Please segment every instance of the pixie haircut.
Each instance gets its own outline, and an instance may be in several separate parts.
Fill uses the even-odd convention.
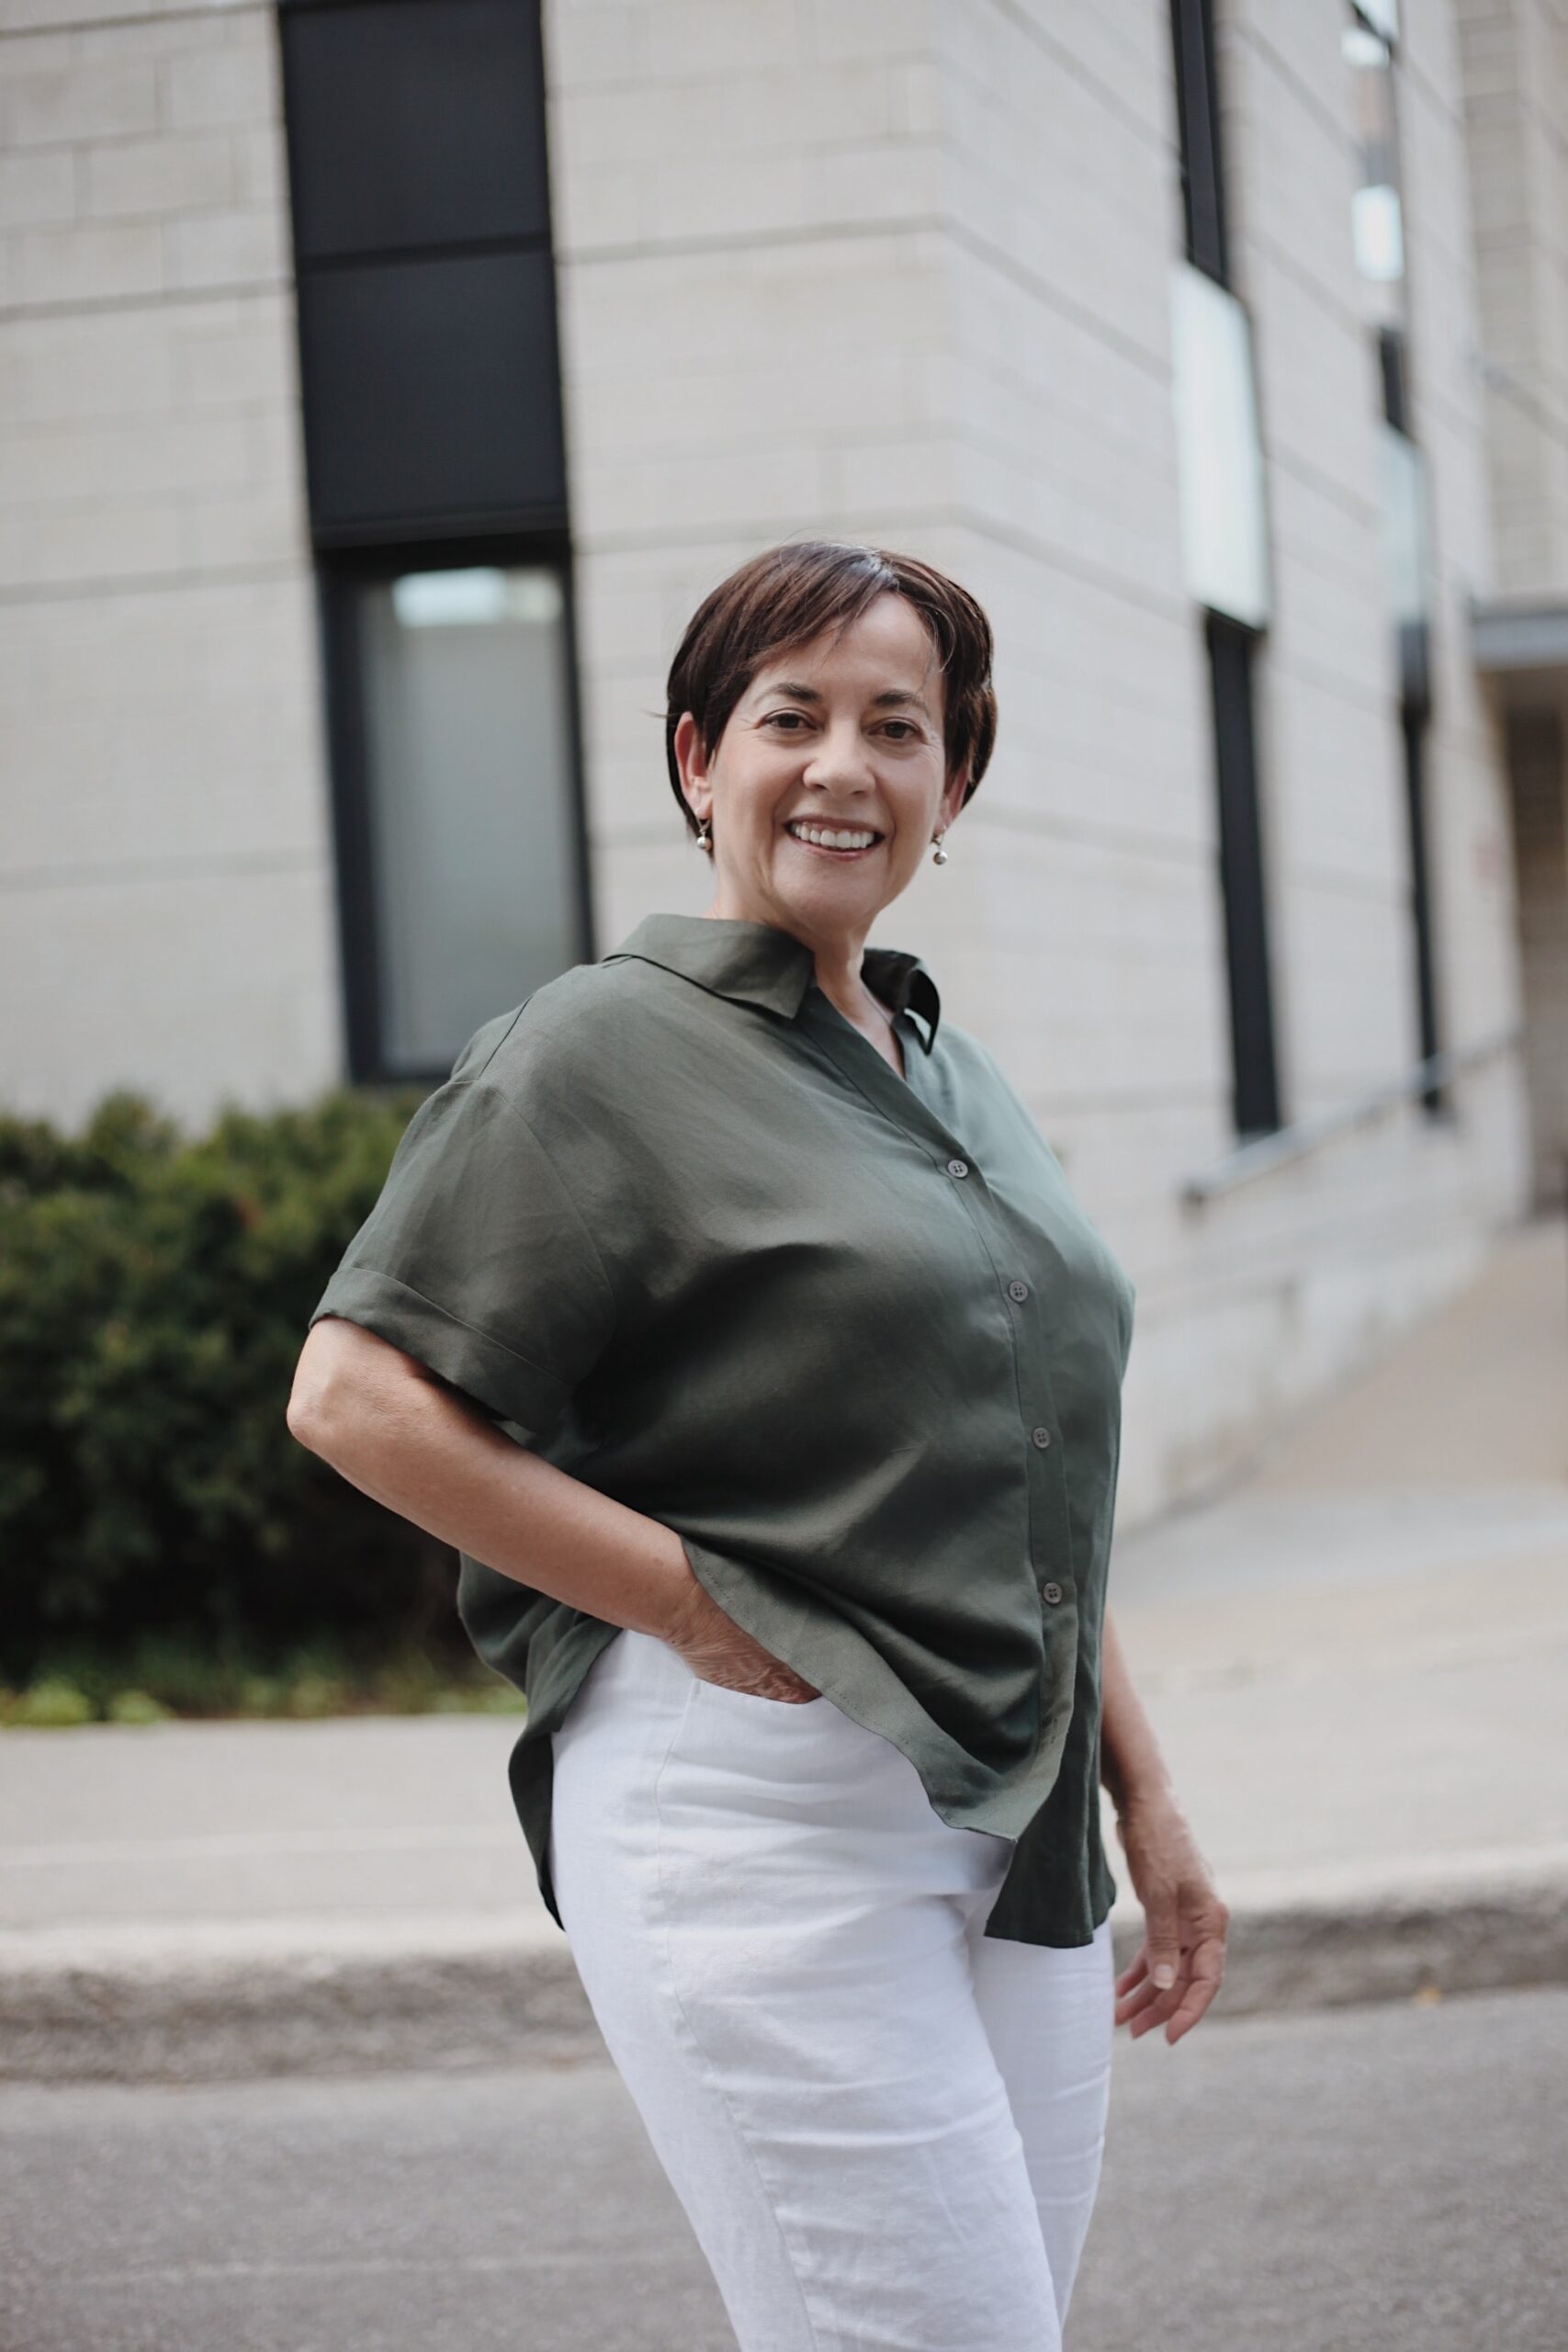
[[[761,668],[829,630],[840,634],[884,592],[901,595],[919,612],[933,639],[943,678],[944,745],[947,774],[967,763],[966,806],[986,770],[994,744],[998,713],[991,681],[993,633],[982,607],[964,589],[936,569],[912,558],[863,543],[812,540],[779,544],[745,562],[710,592],[694,614],[674,657],[667,684],[666,751],[669,778],[692,835],[700,830],[682,787],[674,740],[680,718],[692,712],[705,757],[710,759],[740,697]]]

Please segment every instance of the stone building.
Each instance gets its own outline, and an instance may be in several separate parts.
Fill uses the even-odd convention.
[[[670,801],[659,721],[664,668],[684,616],[731,564],[773,539],[818,533],[883,540],[945,563],[981,596],[998,628],[1001,734],[993,769],[948,843],[876,934],[929,958],[954,1019],[990,1042],[1140,1287],[1122,1503],[1129,1518],[1215,1474],[1455,1283],[1505,1221],[1559,1194],[1568,1132],[1568,884],[1562,738],[1568,639],[1568,35],[1548,0],[0,0],[0,1095],[11,1107],[75,1121],[109,1086],[134,1084],[193,1121],[224,1100],[297,1101],[340,1079],[435,1078],[479,1020],[620,939],[646,909],[705,905],[708,875]]]

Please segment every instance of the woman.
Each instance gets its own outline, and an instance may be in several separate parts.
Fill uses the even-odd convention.
[[[511,1783],[546,1903],[566,1931],[593,2011],[716,2276],[743,2352],[1045,2352],[1059,2337],[1099,2179],[1113,2022],[1180,2038],[1220,1985],[1227,1916],[1176,1800],[1103,1608],[1132,1294],[987,1048],[947,1020],[923,962],[865,939],[979,786],[995,736],[988,622],[963,588],[921,562],[866,547],[822,542],[775,547],[726,579],[692,618],[669,677],[667,756],[675,796],[715,876],[705,915],[649,914],[601,962],[572,967],[480,1031],[410,1125],[381,1196],[317,1307],[288,1408],[290,1428],[358,1486],[460,1550],[459,1612],[480,1654],[528,1693]],[[1146,1923],[1141,1949],[1114,1984],[1097,1787],[1103,1777]]]

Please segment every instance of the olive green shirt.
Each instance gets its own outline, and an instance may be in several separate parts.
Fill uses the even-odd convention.
[[[379,1198],[314,1311],[355,1320],[424,1363],[552,1464],[678,1532],[696,1578],[730,1616],[844,1712],[908,1756],[942,1819],[1017,1841],[985,1932],[1030,1944],[1085,1944],[1114,1900],[1099,1810],[1100,1661],[1133,1288],[1077,1204],[1029,1113],[982,1042],[942,1018],[936,982],[913,953],[867,946],[862,977],[894,1017],[908,1074],[903,1078],[818,987],[809,946],[763,922],[656,912],[600,962],[572,967],[479,1031],[408,1126]],[[615,1627],[465,1557],[458,1613],[479,1655],[528,1696],[509,1779],[547,1906],[560,1922],[547,1866],[553,1732]]]

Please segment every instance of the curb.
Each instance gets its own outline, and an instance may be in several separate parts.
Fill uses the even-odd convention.
[[[533,1911],[435,1920],[291,1920],[129,1929],[13,1931],[0,1938],[0,2081],[191,2083],[250,2077],[606,2062],[564,1935]],[[1329,1905],[1283,1902],[1232,1907],[1225,1981],[1211,2019],[1568,1982],[1568,1878],[1556,1875],[1503,1884],[1396,1891]],[[1118,1907],[1111,1917],[1116,1970],[1123,1969],[1142,1940],[1142,1916]]]
[[[570,2064],[604,2057],[603,2047],[563,1939],[558,1954],[401,1954],[383,1960],[312,1955],[194,1966],[147,1975],[97,1965],[51,1977],[8,1969],[0,1981],[0,2081],[190,2084],[228,2079]]]

